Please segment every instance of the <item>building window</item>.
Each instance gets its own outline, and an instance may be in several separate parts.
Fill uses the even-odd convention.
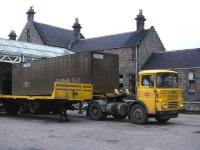
[[[188,75],[188,92],[195,92],[196,90],[195,77],[194,72],[189,72]]]
[[[123,75],[119,75],[119,88],[122,89],[123,89],[123,88],[124,84],[123,86],[124,82],[123,79]]]

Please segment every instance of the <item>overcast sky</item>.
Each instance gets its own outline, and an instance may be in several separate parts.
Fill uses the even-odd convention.
[[[136,29],[136,23],[135,18],[139,11],[139,9],[143,9],[143,13],[147,20],[145,24],[145,29],[154,26],[164,45],[167,50],[187,49],[194,48],[200,48],[200,1],[196,0],[124,0],[1,0],[0,11],[1,24],[0,27],[0,38],[8,38],[8,35],[11,30],[15,30],[18,36],[19,36],[27,20],[26,12],[30,6],[34,6],[35,13],[35,21],[60,27],[68,29],[72,29],[72,26],[76,17],[79,18],[79,22],[83,27],[81,31],[86,38],[95,37],[126,32],[135,31]]]

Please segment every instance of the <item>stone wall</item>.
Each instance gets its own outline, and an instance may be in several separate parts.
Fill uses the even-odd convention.
[[[18,40],[20,41],[29,42],[37,44],[41,44],[44,45],[44,44],[35,28],[32,22],[28,22],[25,26],[21,33],[21,34]],[[28,41],[28,36],[27,31],[29,30],[30,39]]]
[[[139,47],[139,55],[138,53],[139,61],[139,68],[141,68],[151,55],[154,52],[165,52],[165,49],[157,33],[154,28],[155,27],[151,27],[143,41],[141,43]]]

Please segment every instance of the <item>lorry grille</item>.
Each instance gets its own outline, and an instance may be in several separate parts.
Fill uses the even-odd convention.
[[[168,108],[171,109],[177,109],[178,107],[178,99],[177,95],[168,95]]]
[[[169,109],[177,109],[178,107],[178,102],[174,101],[169,101],[168,106]]]

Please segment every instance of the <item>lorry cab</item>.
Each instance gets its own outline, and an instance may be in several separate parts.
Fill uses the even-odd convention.
[[[139,72],[138,78],[137,89],[136,102],[130,106],[129,116],[131,120],[135,123],[145,123],[148,119],[149,117],[153,117],[159,122],[165,122],[169,120],[171,118],[178,117],[179,109],[180,111],[183,107],[183,100],[182,89],[179,88],[178,77],[178,76],[177,72],[168,70],[145,70],[147,71],[143,71]]]

